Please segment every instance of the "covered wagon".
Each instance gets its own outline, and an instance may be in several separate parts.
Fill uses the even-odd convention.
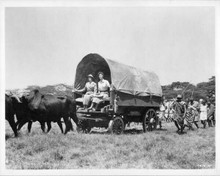
[[[96,78],[96,83],[98,82],[98,78],[97,74],[101,71],[105,74],[105,79],[108,80],[111,85],[109,92],[109,98],[104,99],[99,105],[97,110],[92,112],[83,110],[80,108],[78,108],[77,113],[80,123],[80,128],[84,131],[89,132],[92,127],[108,127],[114,133],[119,134],[123,132],[125,127],[127,123],[134,122],[142,122],[144,132],[148,131],[147,130],[156,128],[158,120],[156,114],[156,112],[159,108],[162,98],[162,91],[160,83],[158,77],[155,73],[141,70],[130,66],[125,65],[109,59],[104,58],[97,54],[88,54],[81,60],[76,69],[75,80],[74,87],[80,89],[84,87],[87,81],[87,75],[90,74],[94,75]],[[75,92],[74,94],[78,107],[82,107],[82,101],[83,95]]]

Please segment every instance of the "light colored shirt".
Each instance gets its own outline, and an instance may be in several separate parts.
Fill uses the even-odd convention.
[[[160,111],[165,111],[166,109],[164,105],[162,105],[164,104],[160,105]]]
[[[87,82],[85,86],[87,92],[92,93],[96,93],[97,89],[97,86],[95,82]]]
[[[101,92],[108,91],[108,88],[110,88],[110,85],[108,81],[103,79],[103,80],[98,82],[98,91]]]
[[[207,120],[207,105],[205,105],[201,104],[200,107],[200,120]]]

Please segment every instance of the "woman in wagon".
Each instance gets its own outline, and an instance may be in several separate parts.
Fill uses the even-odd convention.
[[[107,79],[106,81],[104,78],[104,74],[103,72],[99,72],[98,75],[98,76],[100,80],[98,83],[98,90],[97,94],[93,95],[92,103],[90,107],[89,109],[88,107],[88,110],[92,110],[95,111],[97,107],[97,105],[105,99],[109,97],[109,93],[108,91],[110,87],[110,85]]]
[[[93,82],[94,78],[92,74],[89,74],[88,77],[88,82],[86,83],[84,88],[79,90],[76,89],[75,92],[82,93],[82,92],[86,92],[83,98],[83,107],[84,105],[83,109],[87,109],[92,99],[93,95],[95,95],[97,91],[97,86],[95,82],[94,81]]]

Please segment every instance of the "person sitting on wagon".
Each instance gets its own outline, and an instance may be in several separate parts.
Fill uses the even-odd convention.
[[[90,104],[91,101],[94,94],[96,94],[97,90],[97,86],[95,82],[94,81],[93,82],[94,78],[92,74],[89,74],[88,77],[88,82],[86,83],[84,88],[79,90],[75,90],[75,92],[80,93],[85,92],[86,90],[86,92],[83,98],[83,103],[84,109],[87,109],[89,104]]]
[[[109,93],[108,91],[110,87],[110,85],[108,81],[104,79],[104,74],[103,72],[99,72],[98,74],[100,81],[98,83],[98,93],[94,95],[93,96],[92,104],[91,105],[88,109],[89,110],[96,110],[98,104],[104,100],[105,99],[109,97]]]

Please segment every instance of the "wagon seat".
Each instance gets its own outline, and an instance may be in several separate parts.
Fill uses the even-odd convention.
[[[103,99],[97,106],[97,110],[102,110],[100,109],[110,104],[110,97],[107,97]],[[81,107],[83,104],[83,100],[85,92],[81,95],[83,96],[75,99],[77,105]],[[108,89],[109,94],[110,96],[110,92]],[[91,101],[89,105],[90,107],[91,103]]]

